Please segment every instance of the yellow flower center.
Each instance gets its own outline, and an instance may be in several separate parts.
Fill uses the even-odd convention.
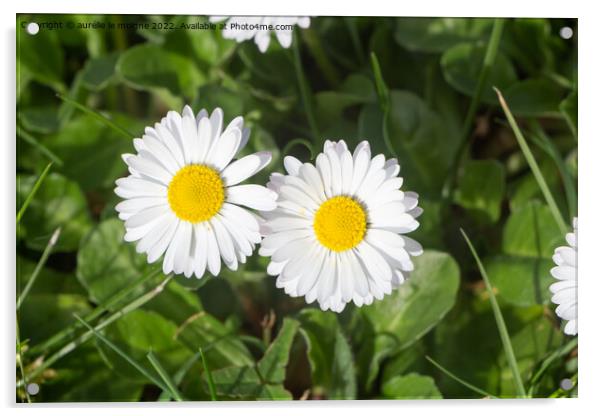
[[[182,168],[175,174],[170,183],[168,189],[168,201],[171,208],[179,219],[193,223],[205,221],[214,216],[220,210],[225,198],[224,184],[217,171],[205,165],[189,165]]]
[[[318,240],[321,244],[331,250],[338,252],[348,250],[354,247],[362,241],[366,232],[367,222],[365,211],[361,205],[351,197],[345,196],[336,196],[325,201],[316,212],[313,227]]]

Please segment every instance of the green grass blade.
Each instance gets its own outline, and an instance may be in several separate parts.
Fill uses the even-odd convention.
[[[48,258],[60,235],[61,229],[59,226],[54,232],[48,242],[33,272],[21,294],[18,298],[16,307],[18,311],[29,292],[33,286],[37,278],[45,264]]]
[[[21,375],[21,379],[23,388],[25,392],[26,398],[28,403],[31,403],[31,398],[27,389],[27,384],[28,386],[27,380],[28,380],[23,364],[23,358],[21,342],[20,337],[20,331],[18,321],[18,316],[17,314],[16,327],[16,333],[17,355],[17,359],[19,368]]]
[[[183,380],[185,376],[192,367],[196,361],[200,358],[200,352],[197,352],[191,356],[178,370],[174,375],[173,378],[174,383],[177,387]],[[162,392],[157,401],[169,401],[169,394]]]
[[[468,382],[455,375],[451,372],[438,363],[428,355],[424,357],[432,364],[449,377],[473,391],[478,394],[488,397],[495,398],[499,398],[492,394],[475,386]]]
[[[17,126],[17,135],[32,146],[36,148],[43,154],[52,162],[59,166],[63,166],[63,161],[56,155],[32,135],[23,129],[19,126]]]
[[[577,192],[574,180],[569,172],[560,152],[550,139],[543,129],[536,120],[532,120],[530,124],[534,133],[530,136],[535,143],[553,159],[560,173],[566,195],[570,219],[576,217],[577,213]]]
[[[176,401],[182,401],[184,400],[181,394],[177,388],[174,382],[159,361],[152,351],[148,351],[147,358],[153,366],[156,372],[158,373],[166,387],[168,388],[171,395]]]
[[[452,161],[451,170],[443,189],[443,195],[446,199],[450,197],[452,188],[457,178],[458,172],[462,158],[470,142],[470,135],[477,109],[480,103],[485,85],[489,77],[498,52],[503,30],[505,20],[502,18],[495,19],[479,75],[475,92],[471,99],[467,113],[463,123],[460,139],[460,143]]]
[[[384,80],[378,59],[374,52],[371,52],[371,63],[380,107],[383,114],[382,128],[385,145],[390,153],[394,156],[398,158],[397,153],[391,141],[388,126],[388,120],[390,112],[390,106],[391,108],[389,90]]]
[[[542,193],[552,213],[561,233],[565,234],[567,230],[567,226],[563,219],[559,209],[555,201],[531,150],[528,144],[516,122],[501,92],[497,88],[493,88],[497,94],[500,104],[504,112],[512,130],[526,159]]]
[[[510,367],[517,391],[517,396],[523,398],[527,397],[513,349],[505,322],[503,316],[487,274],[477,253],[470,240],[462,228],[460,230],[476,262],[489,295],[491,304],[495,319],[508,363]]]
[[[50,169],[53,164],[51,161],[45,168],[40,175],[36,181],[32,189],[26,198],[23,204],[17,214],[16,219],[16,224],[20,224],[19,223],[27,208],[30,203],[47,175]]]
[[[579,338],[575,337],[565,344],[561,346],[545,358],[535,373],[534,373],[529,382],[529,388],[528,392],[530,398],[536,393],[537,384],[541,379],[544,375],[549,366],[553,363],[558,359],[563,357],[568,354],[576,348],[578,344],[578,339]]]
[[[199,350],[204,370],[207,377],[207,381],[209,386],[210,393],[212,401],[217,401],[217,396],[215,387],[213,379],[206,360],[203,352],[202,348],[199,348]]]
[[[162,292],[164,288],[171,279],[173,275],[169,275],[155,288],[134,300],[117,311],[95,326],[94,330],[99,331],[132,311],[137,309],[151,300]],[[93,336],[93,331],[89,330],[74,340],[69,342],[56,352],[49,357],[44,359],[41,365],[37,367],[30,375],[30,379],[38,376],[57,361],[70,353]],[[90,327],[86,322],[85,326]],[[21,386],[18,383],[17,387]]]
[[[303,65],[302,65],[299,47],[299,33],[296,31],[293,41],[292,50],[293,48],[293,58],[295,71],[302,100],[310,128],[317,148],[321,148],[321,138],[315,114],[310,90],[304,75]]]
[[[73,314],[74,317],[81,322],[84,326],[90,330],[95,337],[127,361],[131,365],[135,368],[144,376],[151,382],[165,391],[170,391],[168,387],[164,384],[146,369],[124,351],[111,341],[105,337],[98,331],[87,323],[81,318],[77,314]]]
[[[337,70],[331,62],[322,45],[322,40],[317,35],[313,28],[310,27],[299,32],[308,47],[310,53],[313,57],[319,68],[332,88],[335,88],[340,82],[340,77]]]
[[[125,129],[112,121],[98,112],[89,108],[74,100],[63,95],[57,94],[58,98],[74,106],[78,109],[87,114],[93,117],[106,125],[126,138],[131,139],[135,137]]]
[[[133,282],[129,286],[118,292],[105,301],[84,317],[84,320],[90,324],[104,313],[112,309],[134,292],[137,288],[145,283],[152,278],[158,275],[161,271],[160,268],[141,276]],[[75,320],[72,324],[50,337],[41,343],[32,347],[27,351],[27,355],[34,355],[44,353],[56,345],[63,343],[67,339],[74,337],[77,329],[82,326]]]

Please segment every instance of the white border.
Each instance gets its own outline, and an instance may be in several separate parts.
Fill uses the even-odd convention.
[[[602,21],[594,2],[509,0],[493,2],[463,0],[445,1],[428,0],[397,2],[381,0],[354,3],[349,1],[338,3],[321,0],[283,1],[229,1],[209,2],[201,0],[171,1],[147,0],[143,2],[116,0],[94,2],[10,0],[2,2],[3,64],[1,68],[4,97],[0,101],[3,138],[1,175],[4,193],[1,205],[3,236],[0,249],[0,264],[4,265],[2,307],[4,318],[1,362],[2,406],[9,408],[7,414],[41,412],[50,415],[80,414],[103,415],[120,410],[144,415],[183,414],[204,414],[219,415],[242,411],[249,415],[281,414],[294,415],[345,413],[351,415],[364,413],[375,408],[379,414],[445,413],[451,415],[503,415],[524,410],[549,414],[586,414],[599,403],[602,371],[600,358],[602,354],[598,294],[602,292],[602,275],[596,266],[599,259],[602,203],[600,192],[602,137],[600,130],[600,95]],[[247,403],[136,404],[78,405],[36,405],[28,407],[14,405],[14,297],[15,247],[14,243],[15,187],[14,179],[15,157],[14,131],[15,113],[15,16],[17,12],[165,14],[217,14],[346,15],[454,16],[579,17],[579,81],[580,85],[579,122],[581,141],[579,149],[579,283],[579,327],[580,331],[579,400],[528,400],[481,401],[451,400],[436,402],[417,401],[383,402],[367,401],[343,402]]]

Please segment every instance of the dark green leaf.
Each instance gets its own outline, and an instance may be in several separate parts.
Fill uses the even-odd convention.
[[[99,91],[105,88],[113,80],[115,73],[115,66],[119,57],[119,53],[113,53],[108,55],[89,60],[83,68],[81,82],[87,88],[93,91]]]
[[[258,372],[264,382],[272,384],[283,383],[285,376],[285,369],[288,362],[290,349],[295,335],[299,326],[299,322],[289,318],[285,318],[283,322],[282,327],[278,335],[266,351],[264,355],[257,365]]]
[[[339,325],[336,315],[331,312],[323,312],[317,309],[304,309],[299,316],[301,324],[300,330],[306,341],[308,358],[312,369],[312,385],[314,389],[319,388],[324,390],[327,398],[332,399],[356,399],[356,384],[354,366],[349,364],[355,360],[348,342]]]
[[[420,400],[427,399],[441,399],[443,398],[434,381],[431,377],[414,373],[412,373],[407,375],[395,377],[389,380],[383,385],[382,390],[383,394],[386,398],[393,399]]]
[[[505,174],[503,165],[495,160],[478,160],[466,162],[463,171],[459,180],[459,186],[455,198],[456,203],[466,209],[479,220],[484,219],[489,222],[495,222],[500,218],[501,203],[505,194]]]
[[[503,91],[508,104],[515,116],[534,117],[553,116],[558,114],[560,103],[565,93],[564,89],[557,84],[548,79],[539,78],[537,79],[528,79],[515,84]]]
[[[565,118],[575,138],[577,138],[578,126],[578,96],[577,92],[573,92],[564,100],[560,104],[559,108],[561,112]]]

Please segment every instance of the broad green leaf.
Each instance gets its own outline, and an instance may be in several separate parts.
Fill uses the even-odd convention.
[[[292,343],[299,326],[299,322],[290,318],[285,318],[281,327],[279,334],[266,351],[263,357],[257,364],[257,369],[259,374],[264,382],[272,384],[282,383],[285,378],[285,371],[289,358],[289,354]]]
[[[243,114],[244,104],[247,98],[245,94],[240,94],[231,89],[213,84],[208,84],[201,87],[198,92],[197,98],[193,106],[195,108],[206,108],[210,114],[216,107],[222,108],[224,115],[224,123],[227,123],[234,118]]]
[[[382,387],[382,392],[385,397],[389,399],[424,400],[425,399],[443,399],[442,395],[434,381],[431,377],[414,373],[395,377],[386,382]]]
[[[548,19],[534,18],[517,18],[515,19],[508,19],[501,44],[503,49],[522,71],[532,76],[539,76],[553,65],[553,55],[552,48],[557,48],[557,45],[552,46],[552,41],[561,39],[552,39],[557,34],[552,34],[550,22]]]
[[[377,375],[379,366],[382,361],[396,352],[413,344],[436,325],[454,305],[461,275],[454,259],[446,253],[428,250],[414,260],[415,269],[401,287],[383,299],[359,310],[369,324],[370,331],[359,334],[360,351],[358,360],[362,362],[360,379],[365,381],[368,390]]]
[[[524,172],[527,168],[525,159],[521,152],[514,155],[515,161],[513,162],[521,165],[516,167],[524,174],[516,180],[508,185],[510,197],[510,206],[512,212],[535,200],[544,201],[543,195],[541,189],[536,180],[530,171]],[[537,158],[540,169],[550,188],[553,196],[558,202],[563,201],[559,198],[564,192],[560,175],[557,167],[551,158],[544,156]],[[511,170],[516,171],[516,168],[512,169],[512,166],[507,166],[508,176],[512,176]],[[537,152],[537,148],[535,155],[542,154]],[[561,209],[565,207],[561,205]]]
[[[500,217],[501,204],[505,193],[505,174],[503,165],[495,160],[474,160],[466,163],[460,178],[458,187],[455,197],[455,202],[467,210],[479,220],[484,219],[489,222],[495,223]]]
[[[116,218],[112,218],[104,221],[94,228],[82,242],[77,258],[77,276],[82,285],[86,288],[91,299],[96,303],[102,304],[112,296],[130,285],[137,279],[151,271],[151,267],[147,263],[145,256],[135,251],[135,245],[124,241],[125,228],[122,221]],[[136,292],[139,296],[145,289],[141,287]]]
[[[145,90],[152,90],[158,88],[165,89],[175,96],[184,96],[190,98],[194,98],[197,88],[203,83],[205,78],[191,59],[182,56],[164,49],[158,45],[152,44],[142,44],[131,48],[122,54],[117,62],[116,71],[125,81],[134,87]]]
[[[122,154],[134,151],[132,142],[116,131],[89,115],[84,115],[74,119],[67,124],[57,133],[47,138],[46,142],[49,148],[63,160],[64,164],[61,170],[65,175],[79,183],[82,188],[86,191],[99,188],[113,188],[115,180],[127,172],[127,167],[121,158]],[[124,127],[134,135],[142,132],[143,126],[140,122],[119,114],[109,114],[108,117],[117,124]]]
[[[64,90],[63,76],[64,64],[65,60],[63,50],[59,43],[56,30],[41,30],[35,35],[31,35],[26,32],[26,28],[20,23],[29,21],[30,16],[21,15],[17,17],[17,74],[21,73],[19,68],[23,67],[31,77],[37,81],[50,87],[59,92]]]
[[[454,304],[459,284],[459,269],[454,259],[446,253],[426,250],[421,256],[414,258],[415,269],[401,286],[383,299],[361,309],[364,314],[372,324],[377,333],[390,334],[397,340],[400,349],[410,345],[431,329],[435,324],[441,320]]]
[[[558,114],[560,103],[565,93],[562,87],[548,79],[541,78],[535,79],[528,79],[517,83],[504,90],[504,95],[507,102],[512,111],[515,116],[536,117],[554,116]]]
[[[467,43],[461,43],[447,50],[441,58],[441,65],[443,72],[445,78],[450,85],[461,93],[471,96],[475,93],[478,80],[485,54],[485,45],[478,45]],[[483,90],[483,100],[492,103],[498,103],[493,90],[494,86],[503,91],[517,81],[517,76],[510,60],[506,57],[502,51],[498,51],[492,70]]]
[[[216,371],[212,371],[212,375],[215,385],[218,397],[223,399],[266,400],[289,400],[292,398],[290,393],[281,385],[272,385],[263,383],[256,369],[251,366],[245,366],[243,367],[229,367]]]
[[[428,18],[419,17],[415,18],[401,18],[397,19],[396,27],[394,37],[398,44],[411,51],[435,53],[443,52],[449,48],[461,42],[481,39],[485,37],[490,30],[492,23],[492,19],[454,18]]]
[[[565,99],[560,103],[559,108],[561,112],[566,120],[575,138],[577,138],[578,126],[578,96],[577,92],[573,92]]]
[[[35,344],[45,340],[74,321],[73,314],[84,315],[91,310],[85,296],[74,294],[50,293],[30,293],[24,303],[22,304],[18,318],[20,329],[20,335],[22,340],[29,339],[30,344]]]
[[[115,72],[115,66],[119,57],[119,53],[111,53],[111,54],[88,60],[82,71],[81,83],[87,88],[93,91],[99,91],[107,87],[114,78]]]
[[[154,373],[153,365],[145,358],[150,349],[157,355],[161,357],[161,362],[169,374],[175,373],[186,360],[191,352],[175,338],[178,329],[176,324],[164,318],[155,312],[138,309],[127,314],[105,329],[104,334],[110,341],[114,343],[130,357],[150,372]],[[97,342],[97,346],[110,367],[119,374],[142,383],[148,382],[148,379],[122,357],[102,342]]]
[[[513,212],[508,219],[504,227],[502,241],[502,246],[504,253],[518,256],[551,258],[555,248],[561,245],[564,237],[560,234],[549,207],[537,201],[533,201]]]
[[[549,286],[554,280],[550,273],[551,269],[554,265],[551,258],[538,258],[500,255],[485,260],[485,266],[492,285],[503,299],[509,303],[519,306],[530,306],[538,304],[545,304],[549,303],[550,295]]]
[[[33,107],[22,109],[17,113],[19,120],[25,129],[31,132],[46,134],[56,131],[59,127],[58,111],[56,107],[46,106],[41,107]]]
[[[312,371],[312,389],[323,389],[328,399],[356,399],[356,382],[354,365],[349,365],[355,361],[349,344],[339,325],[336,315],[331,312],[323,312],[317,309],[304,309],[299,316],[301,324],[300,330],[307,345],[307,353]]]
[[[50,173],[47,177],[31,202],[19,225],[17,232],[18,237],[24,239],[27,246],[37,250],[43,250],[47,243],[50,236],[57,228],[61,226],[61,234],[53,251],[58,252],[71,251],[77,248],[80,240],[91,227],[92,223],[88,210],[86,200],[78,185],[58,173]],[[37,178],[37,175],[17,175],[17,200],[19,206],[30,192]]]
[[[401,174],[404,178],[404,189],[409,190],[421,189],[421,193],[439,195],[443,183],[448,173],[449,166],[458,142],[458,137],[450,136],[446,125],[442,117],[428,107],[421,98],[407,91],[391,90],[390,95],[391,107],[389,117],[387,121],[388,135],[402,167]]]

